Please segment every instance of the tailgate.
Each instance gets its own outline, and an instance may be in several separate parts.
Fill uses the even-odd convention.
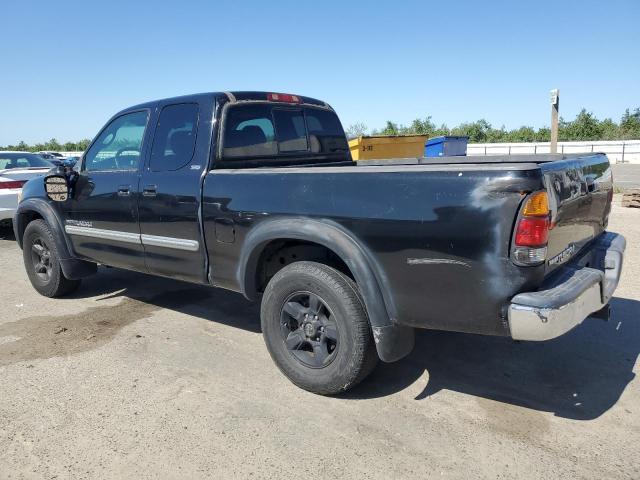
[[[603,154],[593,154],[540,164],[544,183],[548,193],[551,213],[551,228],[549,232],[547,258],[547,274],[574,256],[584,246],[603,232],[606,228],[611,207],[613,188],[611,169],[608,158]]]

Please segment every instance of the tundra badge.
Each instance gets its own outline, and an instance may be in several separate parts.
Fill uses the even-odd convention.
[[[575,244],[570,244],[569,246],[548,261],[548,265],[554,265],[563,263],[569,259],[573,254],[575,250]]]

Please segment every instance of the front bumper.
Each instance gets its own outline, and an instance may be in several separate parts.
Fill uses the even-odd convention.
[[[587,251],[565,266],[559,268],[550,281],[538,291],[521,293],[512,298],[508,311],[508,318],[511,335],[513,339],[539,341],[551,339],[562,335],[581,323],[585,318],[606,307],[618,284],[621,272],[626,242],[622,235],[608,232],[600,236]]]

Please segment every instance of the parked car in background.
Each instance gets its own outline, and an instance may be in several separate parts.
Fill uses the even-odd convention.
[[[79,156],[68,156],[70,157],[66,157],[64,161],[62,163],[66,166],[72,168],[76,165],[80,158]]]
[[[57,166],[61,166],[66,157],[59,152],[47,151],[40,151],[36,153],[38,155],[47,160],[48,160]]]
[[[27,152],[22,152],[0,151],[0,223],[11,220],[15,212],[18,202],[18,196],[24,183],[33,178],[44,175],[55,165],[50,161],[43,158],[39,155]]]
[[[65,157],[64,155],[58,152],[50,151],[41,151],[36,153],[42,156],[46,156],[47,159],[51,159],[51,158],[59,160],[63,160]]]

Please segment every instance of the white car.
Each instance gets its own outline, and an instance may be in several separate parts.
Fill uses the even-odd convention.
[[[13,218],[18,202],[18,196],[24,183],[33,178],[45,175],[55,165],[39,155],[27,152],[22,152],[0,151],[0,222],[9,221]]]

